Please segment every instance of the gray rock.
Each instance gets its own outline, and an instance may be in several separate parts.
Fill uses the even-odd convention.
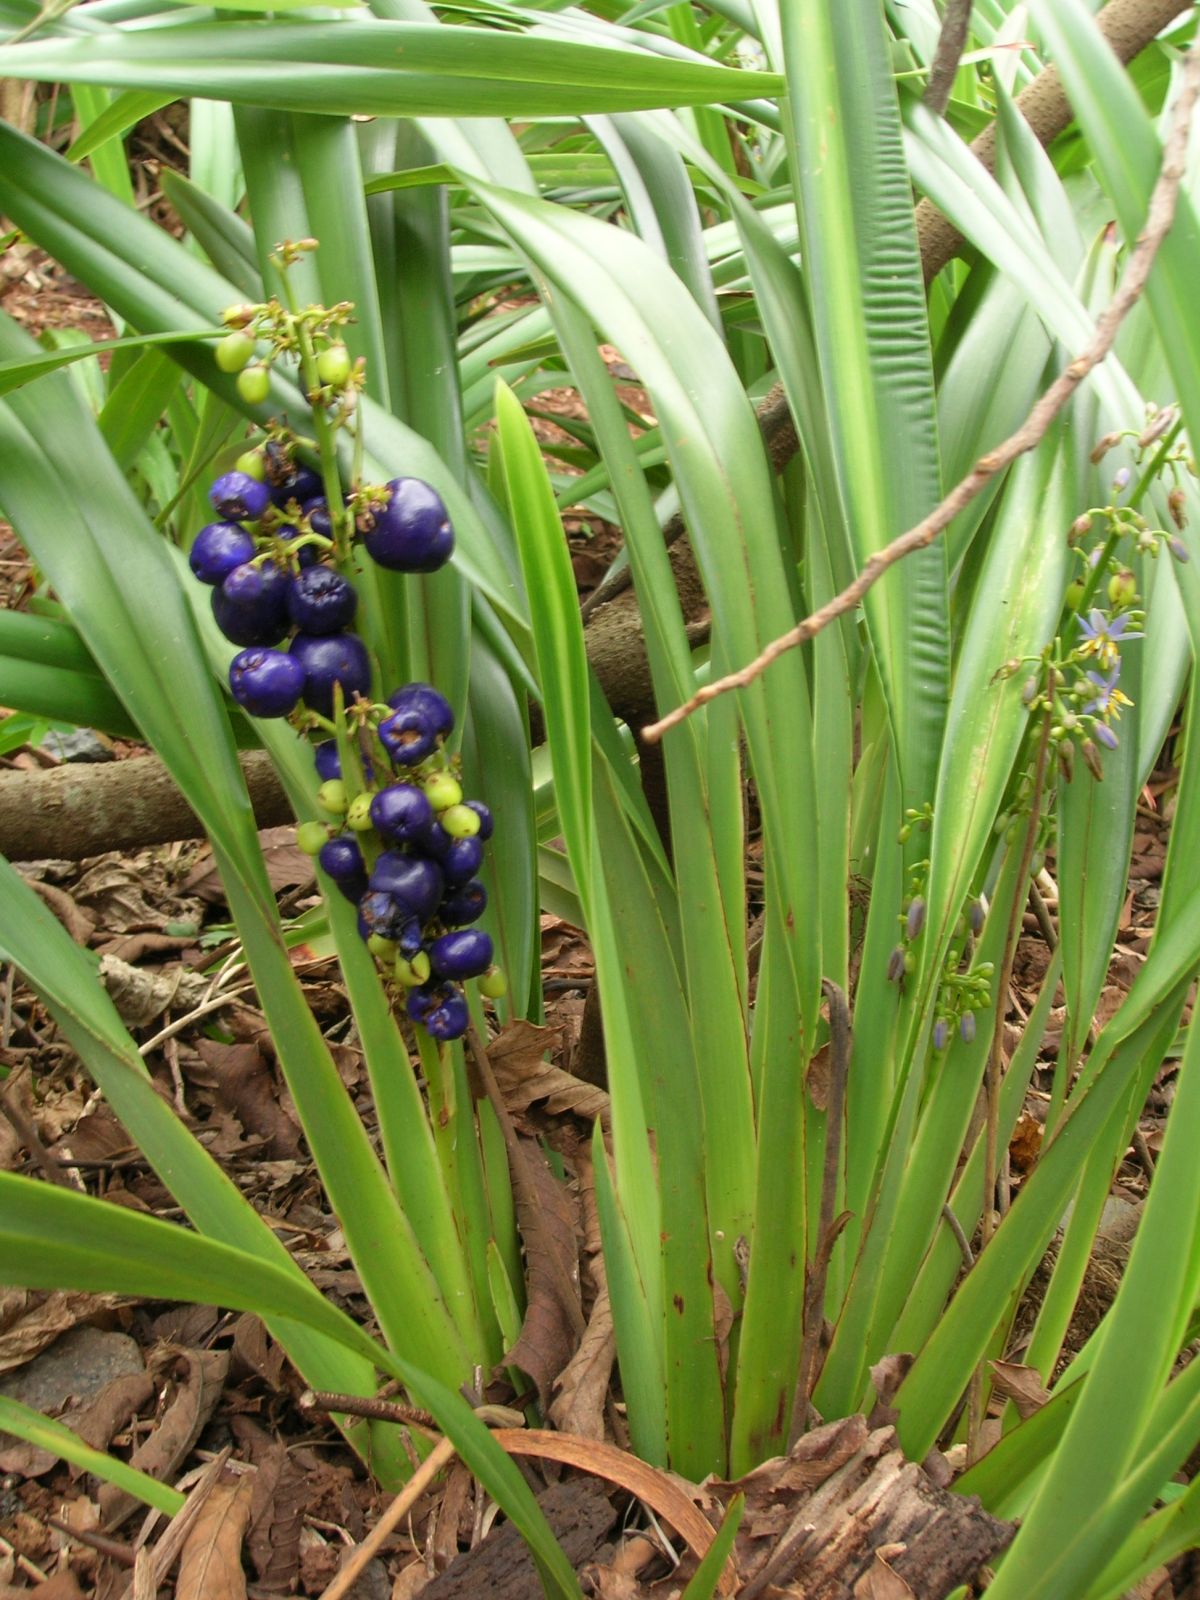
[[[101,763],[115,760],[114,751],[94,730],[81,728],[64,733],[50,730],[43,741],[43,748],[63,762],[70,763]]]

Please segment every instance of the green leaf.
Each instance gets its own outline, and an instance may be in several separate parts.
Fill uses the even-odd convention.
[[[0,362],[0,395],[6,394],[48,373],[54,372],[73,363],[98,354],[161,344],[165,345],[214,339],[224,331],[219,326],[203,330],[175,331],[125,337],[97,343],[89,341],[85,344],[25,357],[11,357]]]
[[[0,75],[44,81],[72,81],[211,98],[286,110],[348,115],[474,116],[484,104],[490,115],[526,117],[695,104],[776,92],[780,80],[773,75],[542,36],[517,35],[481,28],[409,22],[385,22],[356,16],[353,22],[190,23],[75,39],[36,39],[18,46],[0,46]]]
[[[52,1452],[79,1470],[91,1473],[123,1490],[170,1518],[182,1508],[186,1498],[182,1493],[117,1459],[87,1445],[72,1429],[13,1398],[0,1395],[0,1427],[39,1449]]]

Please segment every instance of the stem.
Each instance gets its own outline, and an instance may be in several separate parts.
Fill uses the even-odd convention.
[[[1043,714],[1042,731],[1038,746],[1029,819],[1006,932],[1003,958],[997,981],[994,1023],[985,1076],[986,1122],[980,1254],[995,1234],[994,1208],[996,1201],[1005,1002],[1011,980],[1041,818],[1041,807],[1050,741],[1052,709]],[[972,1375],[968,1425],[968,1464],[978,1458],[983,1413],[985,1368],[982,1362]],[[1046,689],[1048,696],[1052,687],[1048,668]],[[1002,1212],[1007,1210],[1006,1197],[1000,1201]]]

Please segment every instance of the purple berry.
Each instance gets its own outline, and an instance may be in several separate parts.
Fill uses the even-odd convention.
[[[259,646],[242,650],[232,661],[229,671],[229,682],[234,698],[251,715],[262,718],[286,717],[298,703],[304,683],[304,669],[290,656],[278,650]]]
[[[309,544],[298,546],[294,552],[296,561],[302,572],[317,565],[320,560],[321,552],[316,546]],[[295,529],[287,531],[294,535]]]
[[[451,836],[443,829],[438,821],[434,819],[419,831],[414,842],[427,854],[440,862],[444,859],[452,843]]]
[[[305,671],[304,701],[310,708],[327,717],[333,716],[333,694],[335,682],[341,682],[345,705],[351,703],[356,693],[366,695],[370,688],[370,663],[366,648],[356,635],[344,633],[325,635],[302,634],[293,639],[289,648],[292,655],[300,661]]]
[[[320,475],[302,463],[296,462],[284,447],[276,441],[267,441],[264,452],[265,478],[273,504],[283,509],[292,499],[301,504],[322,493],[322,482]]]
[[[452,839],[444,854],[439,861],[447,884],[453,886],[464,884],[476,875],[481,865],[483,857],[483,844],[477,835],[471,837]]]
[[[283,570],[269,562],[261,565],[245,563],[233,569],[212,593],[212,608],[218,626],[225,637],[239,646],[276,645],[287,631],[287,595],[291,580]]]
[[[359,877],[363,877],[365,886],[365,866],[358,842],[352,834],[341,834],[329,839],[322,847],[317,857],[323,871],[338,883],[349,882]]]
[[[332,525],[326,499],[321,493],[302,503],[302,514],[307,520],[310,531],[326,538],[332,538]]]
[[[482,974],[492,963],[494,954],[493,941],[484,930],[469,928],[443,934],[427,947],[433,974],[448,980],[461,980]]]
[[[200,582],[216,586],[235,568],[250,560],[255,552],[254,540],[248,532],[232,521],[206,524],[197,535],[189,556],[189,564],[193,573]]]
[[[427,1012],[423,1024],[430,1036],[441,1042],[449,1042],[464,1036],[469,1025],[469,1011],[465,998],[454,990],[437,1006]]]
[[[472,879],[445,895],[438,911],[438,918],[449,928],[459,928],[477,921],[486,908],[488,896],[484,885],[477,879]]]
[[[381,722],[378,728],[379,737],[393,763],[398,766],[417,766],[432,754],[436,747],[436,736],[429,727],[426,720],[417,709],[395,711]]]
[[[288,608],[292,621],[306,633],[314,635],[333,634],[347,629],[353,620],[358,602],[357,593],[348,579],[328,566],[315,564],[293,579],[288,596]]]
[[[364,520],[371,525],[364,530],[367,553],[380,565],[391,570],[414,573],[431,573],[445,564],[453,551],[454,536],[444,503],[433,488],[420,479],[398,478],[389,482],[387,502],[372,506]]]
[[[352,878],[342,880],[338,879],[334,880],[340,893],[352,904],[358,905],[369,890],[365,870]],[[360,932],[365,940],[369,933],[363,931],[363,927],[360,916]]]
[[[342,775],[336,740],[330,739],[318,744],[314,750],[314,761],[317,774],[322,781],[327,781],[340,778]]]
[[[422,790],[411,784],[393,784],[379,791],[371,801],[370,818],[373,826],[384,838],[396,843],[401,843],[418,840],[422,830],[433,821],[433,810],[430,802]]]
[[[414,1022],[423,1023],[429,1012],[439,1005],[454,992],[449,985],[430,983],[411,989],[406,998],[406,1009],[409,1016]]]
[[[491,839],[494,831],[494,819],[489,807],[479,800],[467,800],[463,803],[480,818],[478,837],[481,841],[486,842]]]
[[[243,472],[233,471],[220,476],[212,485],[209,492],[210,501],[223,519],[234,522],[255,521],[259,519],[271,501],[268,486]]]
[[[377,860],[369,878],[370,889],[384,891],[408,908],[410,913],[424,921],[431,916],[441,900],[444,889],[442,873],[436,863],[422,857],[405,855],[399,851],[385,851]]]
[[[435,737],[446,737],[453,731],[455,719],[451,706],[444,696],[432,686],[424,683],[410,683],[395,691],[388,699],[388,705],[393,711],[417,710]]]

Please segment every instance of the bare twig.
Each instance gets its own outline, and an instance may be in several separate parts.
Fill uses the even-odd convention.
[[[437,1430],[437,1424],[432,1414],[419,1408],[378,1396],[362,1396],[339,1392],[307,1390],[299,1399],[301,1410],[351,1415],[416,1427],[431,1432]]]
[[[973,0],[947,0],[939,38],[923,97],[924,104],[937,115],[941,115],[946,109],[960,61],[968,37]]]
[[[365,1540],[358,1545],[343,1568],[322,1593],[321,1600],[338,1600],[352,1591],[359,1577],[410,1509],[441,1470],[455,1456],[455,1445],[447,1438],[442,1438],[389,1506]]]
[[[1145,226],[1130,256],[1121,285],[1097,321],[1092,341],[1064,370],[1037,401],[1022,425],[1003,443],[979,459],[969,473],[925,518],[870,557],[859,576],[839,594],[769,645],[746,667],[704,686],[683,705],[640,731],[643,741],[653,743],[708,702],[732,690],[748,686],[784,653],[808,641],[839,617],[853,610],[889,568],[915,550],[929,546],[992,480],[1021,455],[1037,447],[1051,423],[1090,372],[1108,355],[1122,322],[1142,293],[1157,253],[1173,222],[1179,189],[1184,175],[1190,120],[1200,88],[1200,52],[1193,48],[1189,53],[1164,152],[1162,168],[1151,197]]]
[[[970,1243],[955,1213],[949,1204],[945,1203],[942,1208],[942,1215],[957,1242],[965,1270],[969,1271],[974,1263],[974,1257]]]

